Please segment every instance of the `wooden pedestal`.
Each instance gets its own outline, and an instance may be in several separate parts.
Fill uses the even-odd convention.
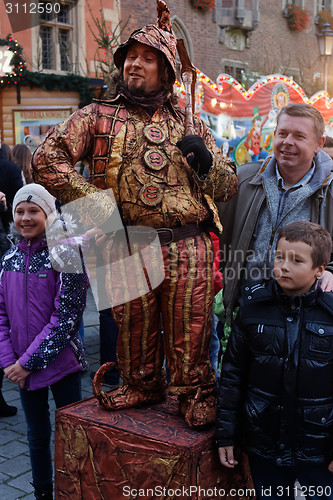
[[[237,495],[232,495],[233,500],[243,496],[241,489],[243,484],[239,473],[230,472],[219,464],[217,451],[213,443],[214,429],[198,432],[189,429],[181,417],[177,416],[177,402],[171,398],[165,403],[137,409],[131,409],[114,412],[105,411],[93,397],[56,411],[55,462],[55,500],[120,500],[149,499],[170,500],[174,498],[199,500],[227,498],[230,487],[238,488]]]

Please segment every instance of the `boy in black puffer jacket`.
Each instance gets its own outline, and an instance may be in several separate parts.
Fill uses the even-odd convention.
[[[243,288],[240,309],[224,356],[219,388],[216,437],[221,464],[232,469],[237,463],[234,457],[234,446],[238,446],[248,453],[252,475],[258,498],[282,499],[293,498],[296,492],[295,480],[299,480],[302,495],[333,499],[333,292],[322,292],[318,281],[331,257],[332,241],[330,234],[320,226],[310,222],[300,221],[288,225],[280,230],[274,266],[275,279]]]

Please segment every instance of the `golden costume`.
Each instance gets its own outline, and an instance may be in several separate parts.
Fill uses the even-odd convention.
[[[213,297],[212,266],[212,246],[207,226],[222,230],[213,199],[220,201],[228,200],[237,191],[237,178],[231,163],[223,158],[211,134],[201,120],[194,117],[195,134],[201,137],[212,156],[212,166],[204,179],[199,179],[176,145],[184,136],[184,112],[173,105],[168,98],[151,116],[141,107],[133,105],[122,93],[112,100],[95,102],[77,111],[65,122],[55,126],[35,153],[33,163],[35,181],[47,187],[51,193],[65,204],[89,193],[89,216],[96,226],[103,227],[115,208],[111,199],[103,190],[112,188],[124,226],[147,226],[157,229],[160,234],[165,270],[165,279],[159,287],[136,299],[113,308],[114,316],[119,328],[118,359],[123,386],[111,393],[107,401],[100,401],[113,409],[164,399],[166,383],[162,368],[164,357],[170,372],[169,390],[180,396],[182,409],[190,426],[188,415],[193,413],[193,400],[199,390],[214,403],[213,395],[215,379],[209,360],[209,348]],[[89,158],[89,184],[74,170],[73,165],[84,158]],[[104,250],[105,259],[122,251],[111,237]],[[109,276],[107,278],[107,288],[121,286],[121,279],[134,280],[135,276]],[[142,43],[142,32],[146,38],[149,26],[135,32],[134,38]],[[163,32],[154,26],[154,33]],[[170,45],[161,51],[170,50]]]

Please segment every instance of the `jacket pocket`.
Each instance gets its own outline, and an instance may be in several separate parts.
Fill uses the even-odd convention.
[[[312,408],[304,408],[304,422],[309,425],[316,427],[319,431],[321,427],[324,431],[324,429],[331,426],[333,422],[333,409],[332,405],[325,406]]]
[[[332,449],[332,436],[333,414],[333,409],[332,404],[309,408],[304,408],[303,413],[303,426],[300,426],[299,433],[299,439],[300,447],[304,456],[311,458],[316,457],[328,459]]]
[[[283,351],[283,338],[284,340],[283,328],[275,324],[272,324],[265,322],[265,324],[256,322],[248,325],[244,321],[244,325],[246,326],[247,335],[250,340],[249,341],[255,352],[260,353],[269,354],[267,355],[276,354],[280,355],[281,351]]]
[[[256,395],[253,395],[246,401],[245,406],[246,417],[247,423],[248,435],[250,442],[261,442],[267,446],[267,441],[274,442],[279,438],[280,428],[281,408],[273,401],[267,400]]]
[[[330,353],[332,349],[333,330],[333,326],[326,324],[321,323],[307,322],[306,325],[306,332],[309,337],[309,350],[311,353],[326,354]]]

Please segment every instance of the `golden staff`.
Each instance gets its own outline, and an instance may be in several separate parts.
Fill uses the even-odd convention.
[[[181,63],[181,75],[185,89],[185,135],[189,135],[194,134],[193,116],[195,105],[195,93],[196,71],[189,58],[183,39],[177,39],[177,49]],[[161,0],[157,0],[158,26],[162,29],[171,33],[172,33],[172,26],[170,20],[170,11],[165,2]]]

